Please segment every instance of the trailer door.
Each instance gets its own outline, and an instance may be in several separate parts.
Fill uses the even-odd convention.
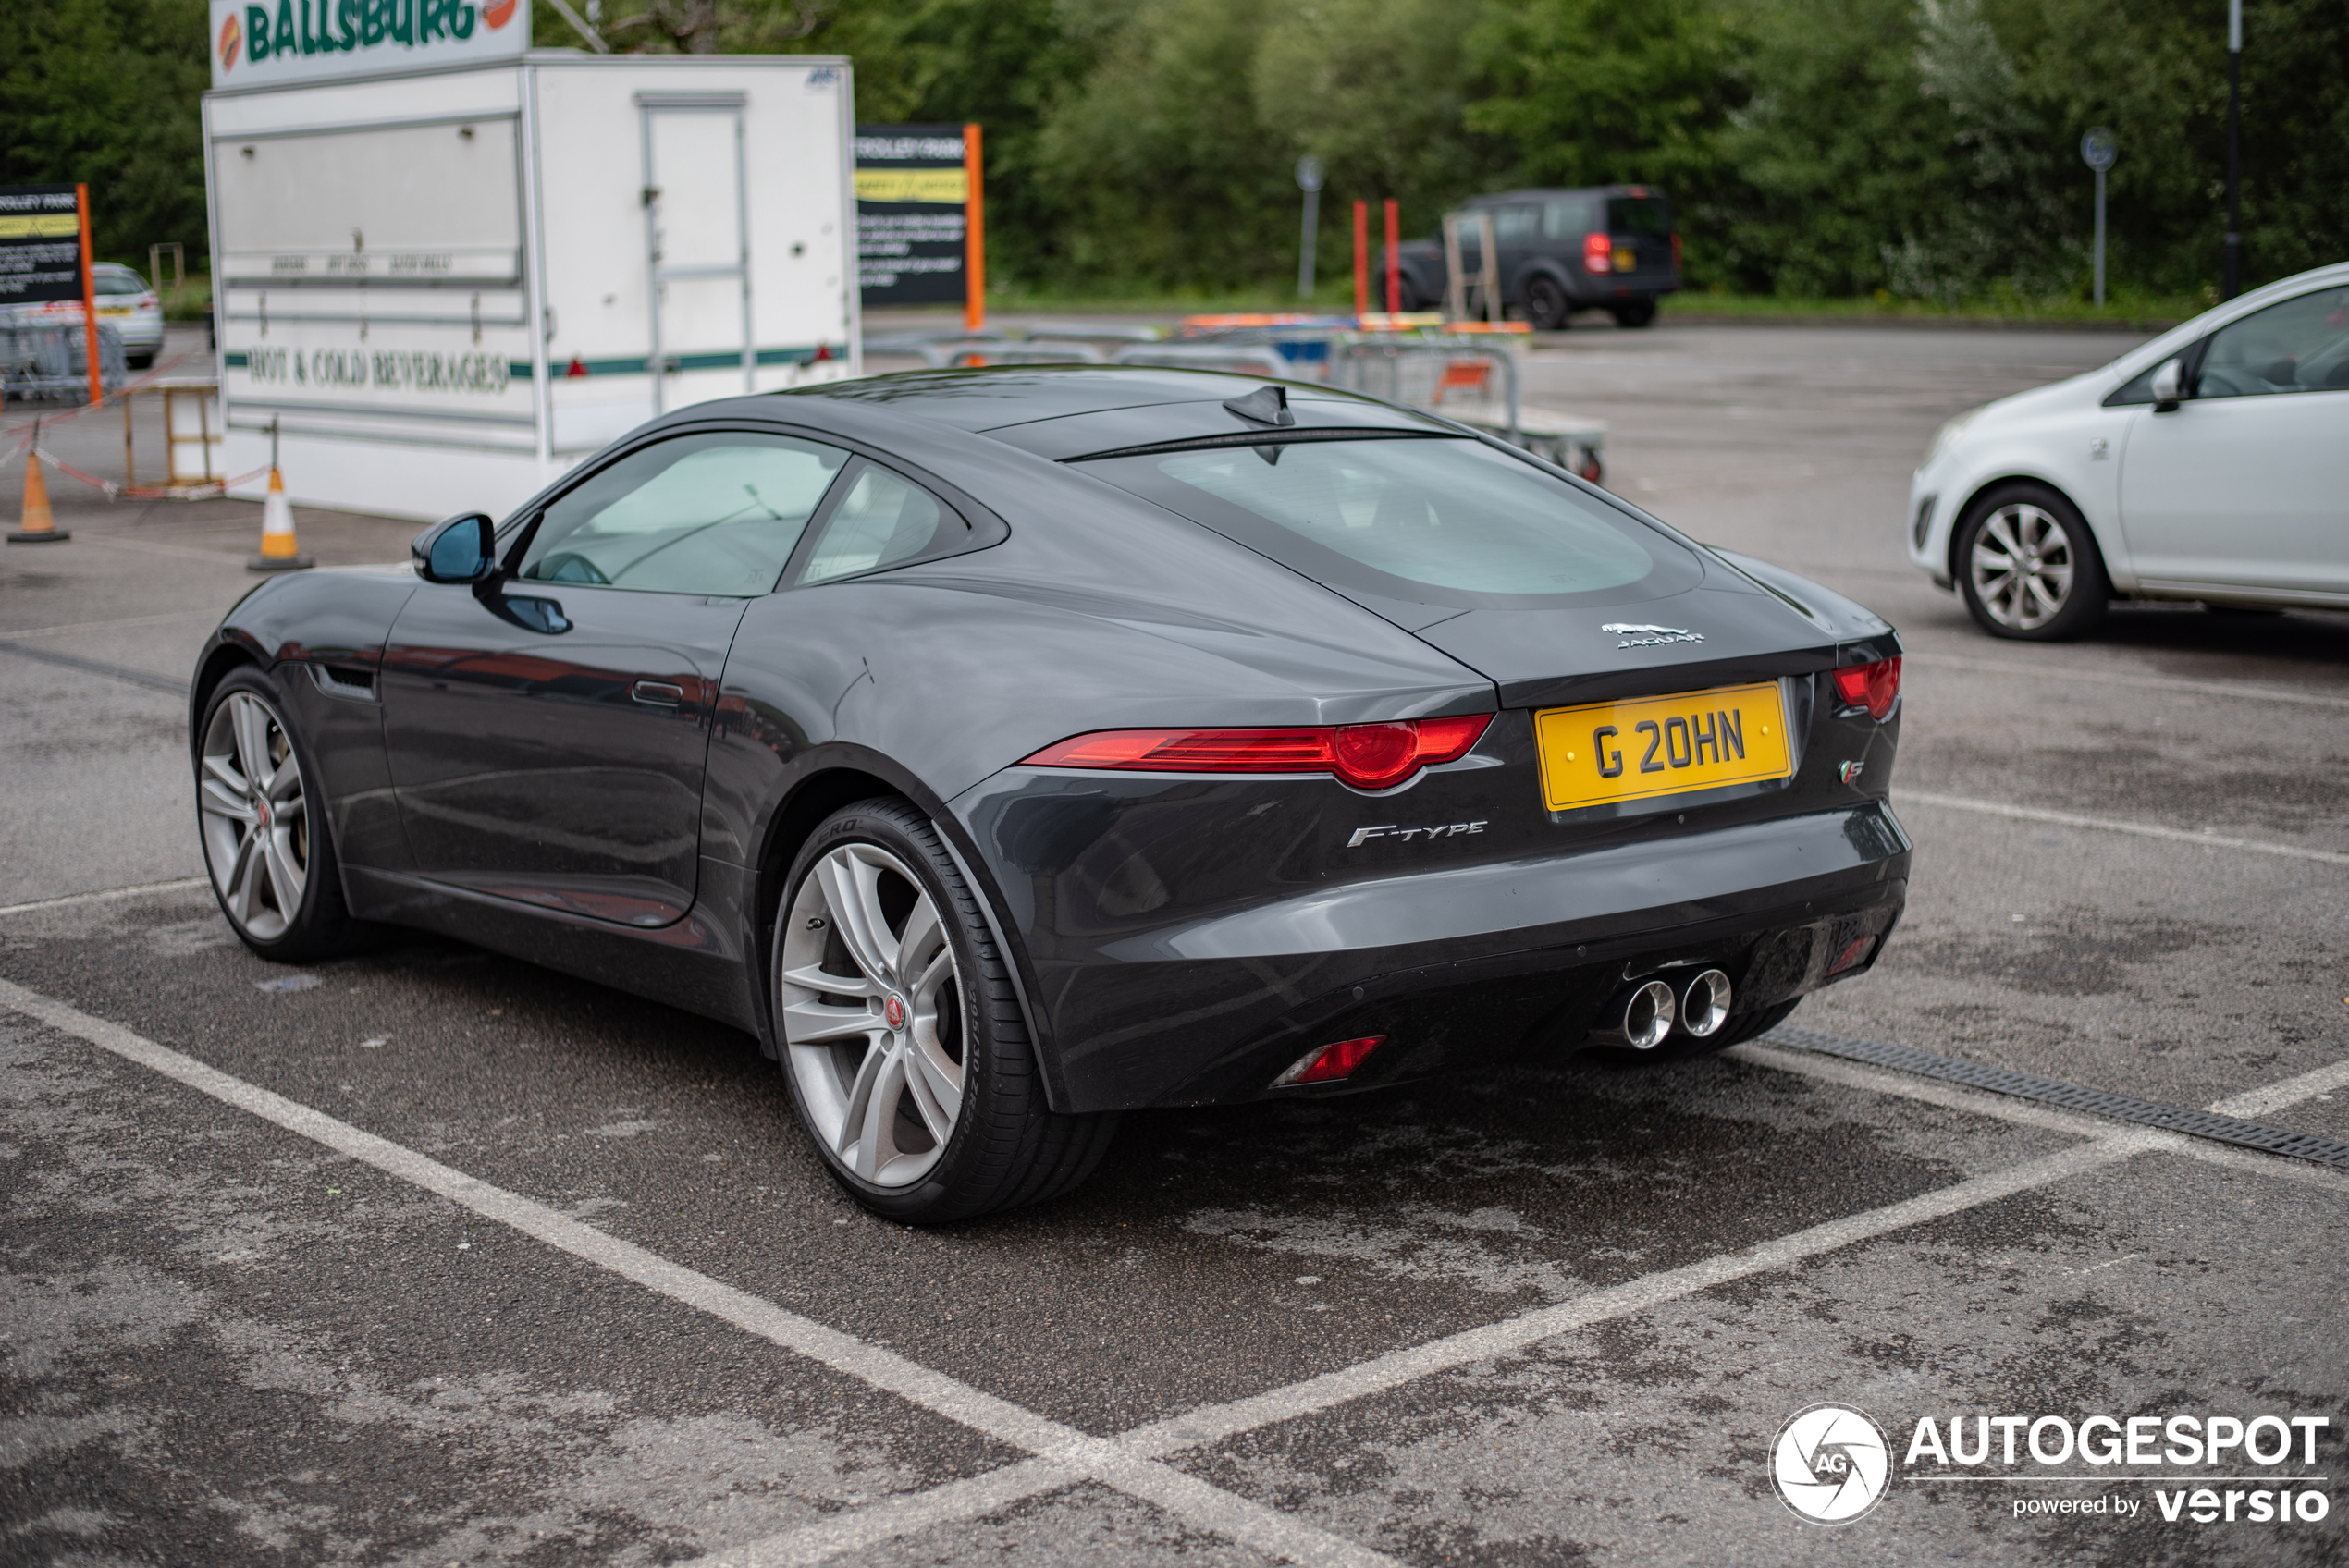
[[[744,165],[744,95],[740,93],[646,93],[636,97],[642,117],[647,254],[652,300],[650,362],[655,412],[734,391],[732,374],[738,366],[741,390],[755,391],[751,339],[746,185]]]

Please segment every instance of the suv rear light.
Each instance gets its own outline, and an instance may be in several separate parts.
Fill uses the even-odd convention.
[[[1325,1045],[1309,1052],[1274,1081],[1274,1087],[1343,1081],[1351,1075],[1386,1037],[1381,1034]]]
[[[1609,234],[1603,232],[1593,232],[1586,235],[1583,246],[1583,263],[1587,271],[1595,274],[1605,274],[1611,271],[1613,244]]]
[[[1864,707],[1872,717],[1881,720],[1889,713],[1900,691],[1901,657],[1894,657],[1834,670],[1833,678],[1841,706],[1847,709]]]
[[[1681,238],[1676,230],[1670,237],[1670,250],[1672,268],[1676,274],[1682,270],[1682,244]]]
[[[1382,789],[1402,782],[1425,766],[1457,760],[1474,745],[1491,721],[1491,714],[1317,728],[1199,729],[1157,729],[1095,731],[1061,741],[1022,760],[1022,766],[1235,774],[1330,773],[1357,789]]]

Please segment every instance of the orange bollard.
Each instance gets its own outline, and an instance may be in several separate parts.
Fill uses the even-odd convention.
[[[273,465],[264,508],[261,553],[248,560],[249,570],[274,571],[308,569],[315,564],[310,557],[300,554],[289,503],[285,494],[280,472]]]
[[[28,449],[19,526],[6,536],[9,544],[28,544],[62,542],[70,538],[69,532],[56,527],[37,452]]]

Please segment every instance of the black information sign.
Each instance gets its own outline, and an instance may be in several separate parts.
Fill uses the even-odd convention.
[[[963,302],[965,296],[968,184],[965,160],[965,132],[963,125],[859,125],[855,132],[861,300],[867,306]]]
[[[72,185],[0,187],[0,307],[83,299],[80,215],[76,187]]]

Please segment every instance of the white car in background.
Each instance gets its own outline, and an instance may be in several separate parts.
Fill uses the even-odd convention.
[[[163,344],[166,319],[157,295],[139,274],[127,265],[102,263],[93,264],[92,281],[101,321],[113,325],[120,335],[127,364],[132,371],[150,367]]]
[[[162,347],[166,321],[157,295],[133,269],[118,263],[96,263],[92,266],[92,285],[102,326],[112,326],[120,338],[126,366],[133,372],[149,368]],[[0,325],[36,326],[60,324],[79,328],[83,319],[83,302],[78,299],[0,308]]]
[[[1910,557],[1942,587],[1955,587],[1980,625],[1994,636],[2047,641],[2076,635],[2097,621],[2111,597],[2198,601],[2215,610],[2302,607],[2349,608],[2349,264],[2332,264],[2269,285],[2211,311],[2094,372],[1993,402],[1951,420],[1939,430],[1912,482],[1908,515]]]

